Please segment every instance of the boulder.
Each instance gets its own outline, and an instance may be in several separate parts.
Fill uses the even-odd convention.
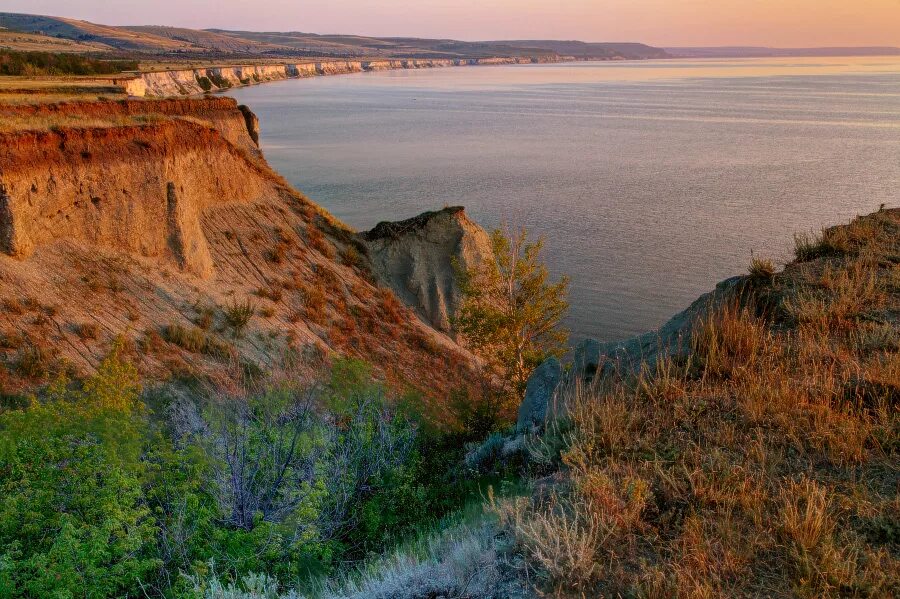
[[[562,367],[560,361],[555,357],[551,356],[538,366],[528,379],[525,395],[519,409],[517,424],[517,431],[521,432],[529,430],[534,425],[542,426],[545,420],[548,408],[562,377]]]
[[[587,338],[576,346],[574,353],[572,376],[583,379],[584,381],[589,382],[594,378],[600,365],[604,352],[604,347],[598,340]]]

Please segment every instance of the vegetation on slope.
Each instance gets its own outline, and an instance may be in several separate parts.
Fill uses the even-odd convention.
[[[567,350],[568,332],[561,328],[560,323],[567,310],[568,279],[564,277],[554,283],[549,281],[549,273],[541,260],[542,240],[530,243],[525,229],[513,235],[498,228],[491,234],[491,250],[496,259],[479,264],[468,270],[457,269],[463,299],[453,322],[465,344],[479,354],[496,379],[502,383],[507,405],[501,412],[510,419],[510,408],[514,411],[522,398],[529,375],[537,366],[551,355],[562,356]]]
[[[32,398],[3,397],[0,418],[0,596],[135,595],[177,597],[465,597],[551,596],[572,597],[896,596],[900,591],[900,466],[900,211],[882,211],[814,236],[797,237],[797,260],[778,273],[770,262],[755,257],[739,294],[697,322],[689,358],[663,361],[635,376],[615,373],[565,388],[541,435],[498,434],[496,415],[463,393],[452,395],[458,429],[435,431],[421,414],[420,398],[373,381],[371,369],[359,361],[339,360],[310,374],[311,356],[273,376],[228,393],[197,384],[142,390],[125,346],[118,343],[95,375],[80,381],[57,380]],[[516,473],[531,482],[529,495],[510,498],[487,493],[486,512],[470,503],[484,483]],[[557,314],[565,287],[548,284],[534,252],[519,273],[546,297],[544,316]],[[204,351],[208,342],[200,332],[171,329],[172,340]],[[469,311],[470,324],[504,324],[494,311]],[[235,334],[250,308],[234,304]],[[41,361],[23,352],[20,367],[36,367]],[[537,350],[552,354],[554,336]]]
[[[897,486],[900,445],[900,212],[884,210],[813,238],[798,237],[797,260],[778,275],[756,263],[746,296],[704,318],[693,337],[693,356],[684,363],[665,362],[636,378],[606,378],[590,388],[573,387],[565,392],[563,413],[548,425],[548,435],[533,444],[534,455],[559,467],[565,479],[550,492],[497,507],[506,533],[543,589],[557,596],[653,597],[822,596],[887,597],[900,593],[900,497]]]
[[[900,466],[900,211],[882,211],[814,236],[797,237],[797,260],[779,274],[767,260],[754,259],[741,294],[697,322],[689,359],[664,360],[637,376],[605,376],[587,386],[577,383],[561,391],[558,408],[542,435],[526,438],[531,474],[541,473],[530,496],[511,499],[488,498],[486,516],[463,521],[406,552],[378,562],[328,596],[413,598],[440,595],[479,598],[534,596],[569,597],[894,597],[900,593]],[[493,436],[475,453],[501,456],[514,439]],[[257,597],[245,586],[236,586],[237,597]]]
[[[19,76],[60,75],[105,75],[137,70],[138,66],[137,61],[123,60],[98,60],[75,54],[39,52],[18,52],[4,49],[0,49],[0,75]]]
[[[458,462],[466,433],[433,433],[414,411],[418,398],[397,396],[372,379],[371,370],[362,362],[345,360],[312,377],[293,370],[234,396],[201,388],[202,401],[186,400],[171,387],[143,391],[123,345],[118,344],[93,377],[74,383],[62,378],[23,405],[5,405],[0,416],[0,596],[194,596],[215,583],[205,581],[211,573],[224,580],[260,572],[287,585],[303,588],[337,567],[387,547],[406,532],[460,505],[478,485],[447,467]]]

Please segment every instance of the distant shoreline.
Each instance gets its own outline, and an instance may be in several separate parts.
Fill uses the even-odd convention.
[[[134,72],[101,79],[121,87],[130,97],[149,97],[158,98],[195,96],[275,81],[367,72],[472,66],[481,66],[576,62],[574,58],[554,59],[494,57],[488,58],[454,59],[386,59],[364,60],[334,60],[300,63],[282,63],[266,65],[235,65]]]

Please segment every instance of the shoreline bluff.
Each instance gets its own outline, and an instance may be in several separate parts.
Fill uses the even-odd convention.
[[[234,65],[131,73],[111,79],[113,83],[122,88],[129,97],[162,98],[176,96],[193,96],[274,81],[333,75],[390,70],[433,68],[547,63],[561,61],[530,58],[513,58],[496,57],[492,58],[446,59],[335,60],[314,62],[265,65]]]

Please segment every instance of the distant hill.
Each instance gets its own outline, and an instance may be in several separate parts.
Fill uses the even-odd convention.
[[[131,26],[108,26],[69,18],[11,13],[0,13],[0,27],[12,32],[41,36],[45,39],[67,40],[103,52],[132,53],[172,57],[233,58],[264,57],[269,58],[306,56],[313,57],[449,58],[523,57],[539,60],[557,60],[563,57],[573,57],[581,59],[629,59],[664,58],[668,56],[664,50],[637,43],[588,43],[576,41],[530,40],[502,41],[463,41],[448,39],[399,38],[380,38],[352,35],[323,35],[300,32],[260,32],[213,29],[203,30],[153,25]],[[25,49],[8,42],[12,49]]]
[[[135,33],[151,35],[157,38],[165,38],[177,42],[189,44],[194,47],[217,52],[228,53],[240,53],[257,54],[283,50],[287,47],[229,35],[225,35],[212,31],[163,26],[127,26],[121,28]]]
[[[666,50],[639,43],[626,42],[620,43],[590,43],[579,41],[533,40],[516,40],[514,41],[492,42],[520,48],[536,48],[550,51],[563,56],[569,56],[581,59],[620,57],[638,59],[657,59],[670,57]]]
[[[739,58],[762,57],[807,57],[852,56],[869,56],[900,55],[900,48],[894,47],[830,47],[808,48],[781,48],[742,46],[727,46],[725,47],[671,47],[664,50],[674,57],[693,58]]]
[[[83,21],[65,18],[11,13],[0,13],[0,25],[12,31],[31,33],[83,42],[99,43],[117,50],[140,52],[165,52],[190,51],[198,48],[193,44],[156,35],[146,32],[132,31],[124,27],[106,26]]]

